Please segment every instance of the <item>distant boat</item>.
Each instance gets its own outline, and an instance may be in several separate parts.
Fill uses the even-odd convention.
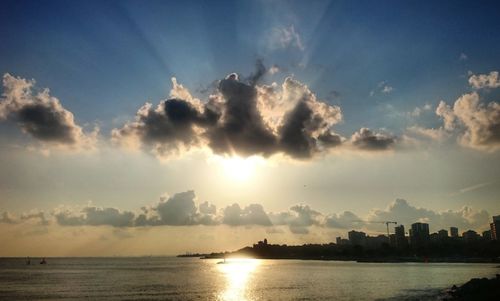
[[[40,262],[40,264],[47,264],[46,260],[45,259],[44,257]]]
[[[216,263],[218,264],[226,264],[226,258],[224,255],[223,259],[224,260]]]

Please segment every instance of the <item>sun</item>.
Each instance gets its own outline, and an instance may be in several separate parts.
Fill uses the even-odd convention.
[[[220,159],[222,170],[224,175],[229,179],[236,182],[246,182],[250,180],[255,174],[259,165],[263,164],[263,160],[261,157],[255,156],[245,158],[237,156],[233,156],[231,157],[225,157]]]

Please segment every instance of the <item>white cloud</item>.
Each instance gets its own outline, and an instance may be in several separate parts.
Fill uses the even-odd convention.
[[[306,48],[303,45],[301,37],[292,24],[291,26],[287,27],[274,27],[268,35],[267,37],[268,43],[268,47],[272,50],[290,48],[296,48],[302,51]]]
[[[469,79],[469,83],[472,87],[476,89],[489,88],[496,88],[500,87],[499,71],[492,71],[488,74],[471,75]]]
[[[437,115],[442,117],[444,122],[444,128],[449,131],[457,131],[459,135],[459,140],[462,145],[480,150],[493,151],[500,149],[500,104],[493,102],[486,104],[480,102],[480,95],[476,92],[472,92],[463,95],[456,100],[452,108],[441,100],[436,112]]]

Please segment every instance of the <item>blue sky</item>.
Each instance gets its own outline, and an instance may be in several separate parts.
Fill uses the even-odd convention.
[[[467,88],[466,74],[468,70],[479,73],[498,69],[500,48],[498,36],[498,10],[494,2],[473,3],[458,1],[430,3],[390,1],[383,4],[364,1],[316,1],[312,3],[271,1],[226,2],[176,1],[86,1],[78,3],[51,1],[5,1],[0,18],[3,42],[0,48],[0,71],[35,79],[40,87],[49,87],[77,117],[82,123],[99,121],[105,129],[116,116],[129,115],[145,100],[156,101],[163,98],[169,89],[169,77],[174,76],[192,90],[202,89],[233,71],[247,76],[252,72],[257,58],[263,59],[265,64],[283,66],[288,72],[266,80],[277,80],[289,74],[310,85],[320,98],[328,99],[332,90],[341,94],[334,102],[341,102],[345,117],[344,130],[353,131],[361,124],[372,127],[388,127],[379,118],[377,107],[388,103],[402,110],[410,110],[427,102],[434,103],[441,99],[452,100]],[[293,26],[301,38],[305,50],[294,48],[271,51],[265,37],[274,28]],[[380,81],[385,81],[395,90],[389,95],[368,96]],[[458,59],[463,52],[468,60]]]
[[[0,233],[13,233],[9,227],[30,220],[28,212],[42,212],[46,219],[37,224],[67,236],[63,217],[78,217],[79,226],[93,226],[88,208],[95,206],[105,214],[118,210],[120,216],[139,216],[146,207],[150,215],[161,215],[162,204],[181,196],[185,205],[196,201],[194,221],[204,214],[199,205],[206,200],[219,208],[210,217],[217,227],[225,227],[223,209],[234,203],[240,204],[242,225],[265,215],[285,232],[274,232],[274,239],[286,243],[328,240],[346,229],[326,229],[324,219],[335,218],[341,225],[347,211],[366,219],[393,217],[407,224],[419,220],[435,222],[436,227],[460,226],[482,230],[491,215],[499,213],[500,173],[500,94],[498,74],[500,67],[500,5],[494,1],[49,1],[2,1],[0,12],[0,73],[4,79],[0,104],[0,213]],[[231,92],[246,100],[239,93],[257,90],[258,107],[243,107],[250,117],[235,136],[226,119],[240,120],[243,115],[228,113]],[[300,220],[296,203],[318,211],[303,210],[322,221],[293,220],[305,228],[319,227],[319,232],[299,235],[273,219],[273,213],[284,212]],[[301,104],[322,121],[314,126],[312,115],[296,130],[292,112],[299,111]],[[186,123],[174,123],[180,116],[169,115],[164,99],[183,98],[180,103],[171,103],[173,112],[195,115]],[[230,228],[226,247],[232,247],[252,230]],[[207,100],[212,99],[223,117],[214,124],[203,114],[211,108]],[[213,234],[213,230],[171,230],[172,221],[163,220],[166,232]],[[253,85],[249,80],[260,62],[266,66],[262,77]],[[27,85],[30,96],[17,98],[16,89]],[[12,252],[24,242],[11,238]],[[180,239],[180,250],[196,243]],[[261,91],[276,82],[270,97]],[[245,207],[251,203],[261,206],[257,213]],[[37,103],[42,117],[29,110]],[[240,75],[238,80],[225,77],[234,71]],[[50,88],[50,94],[34,96],[45,88]],[[216,144],[221,134],[229,145]],[[260,228],[251,235],[263,234],[270,229]],[[302,94],[301,100],[293,100],[292,93]],[[183,86],[172,86],[172,76]],[[188,109],[175,112],[175,104]],[[142,107],[147,100],[153,107]],[[102,225],[116,227],[111,221]],[[366,231],[380,231],[367,226]],[[58,99],[60,107],[49,95]]]

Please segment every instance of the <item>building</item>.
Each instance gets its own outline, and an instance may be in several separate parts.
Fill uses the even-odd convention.
[[[365,246],[366,244],[366,235],[364,232],[360,232],[353,230],[349,232],[348,231],[348,236],[349,242],[353,245]]]
[[[446,240],[448,237],[448,231],[444,229],[437,231],[438,235],[438,239],[441,240]]]
[[[500,232],[499,234],[500,228],[500,215],[496,216],[493,216],[493,221],[491,224],[490,222],[491,239],[494,240],[499,240],[500,238]]]
[[[376,249],[381,248],[383,244],[388,244],[389,242],[389,238],[385,235],[380,235],[376,236],[367,236],[366,239],[366,247],[372,249]]]
[[[492,239],[491,234],[491,230],[487,230],[482,232],[482,236],[484,240],[490,240]]]
[[[462,235],[464,242],[468,243],[476,241],[480,238],[479,234],[476,231],[470,230],[467,231],[462,233]]]
[[[410,239],[412,246],[416,246],[417,247],[427,245],[430,240],[429,227],[430,226],[426,223],[422,223],[418,222],[411,225]]]
[[[399,248],[408,246],[408,241],[405,235],[405,230],[403,225],[399,225],[394,228],[395,236],[395,246]]]
[[[458,228],[456,227],[450,227],[450,236],[453,238],[458,238]]]

